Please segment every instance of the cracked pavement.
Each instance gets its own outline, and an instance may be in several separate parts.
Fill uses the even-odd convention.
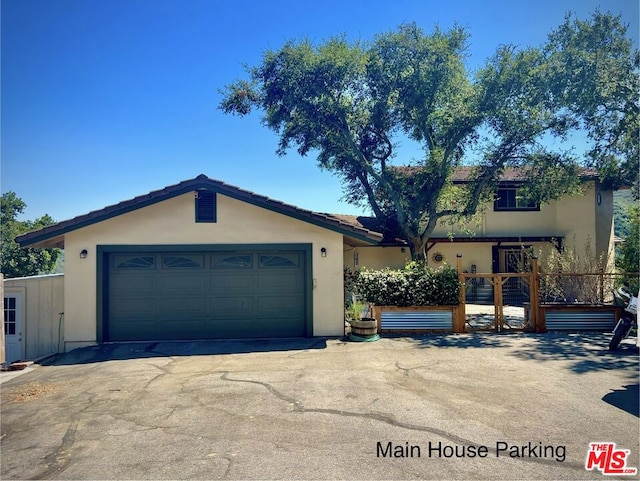
[[[334,339],[107,344],[73,351],[1,385],[1,479],[603,479],[599,471],[588,472],[583,468],[590,441],[609,441],[631,451],[628,466],[640,467],[638,429],[638,348],[628,342],[616,353],[607,352],[608,334],[485,334],[472,334],[385,338],[373,343],[355,343]],[[497,441],[520,447],[528,443],[566,447],[566,458],[560,461],[552,456],[495,456]],[[489,454],[486,458],[428,456],[428,445],[488,446]],[[420,446],[420,456],[394,458],[378,456],[377,445]],[[19,391],[35,381],[46,388],[38,395],[20,402]]]

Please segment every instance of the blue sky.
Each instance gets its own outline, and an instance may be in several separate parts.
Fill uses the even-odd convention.
[[[501,44],[540,45],[570,10],[582,19],[598,8],[622,16],[638,46],[639,1],[635,0],[482,0],[306,1],[148,0],[1,0],[1,192],[15,191],[28,205],[24,218],[33,219],[46,213],[61,221],[202,174],[312,211],[362,214],[362,210],[338,201],[342,195],[338,178],[317,168],[314,158],[300,158],[294,151],[283,157],[275,155],[277,136],[260,125],[259,114],[244,119],[225,115],[216,108],[220,100],[219,88],[244,75],[243,64],[256,65],[266,49],[277,48],[288,39],[306,37],[319,42],[342,32],[352,39],[367,39],[413,20],[429,32],[436,24],[446,29],[456,22],[470,30],[470,65],[480,65]]]

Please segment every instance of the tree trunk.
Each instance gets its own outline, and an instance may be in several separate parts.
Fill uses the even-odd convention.
[[[426,242],[424,242],[419,238],[412,237],[409,241],[409,245],[411,256],[413,261],[421,262],[426,264],[427,260],[426,246]]]

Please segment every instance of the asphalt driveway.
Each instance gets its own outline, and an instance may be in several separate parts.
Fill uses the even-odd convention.
[[[618,353],[607,352],[607,334],[466,334],[458,335],[386,338],[370,343],[355,343],[334,339],[316,339],[280,341],[112,344],[77,350],[1,384],[1,479],[604,479],[600,470],[586,471],[584,466],[590,442],[614,442],[618,448],[630,450],[627,467],[640,467],[638,400],[638,348],[626,343]]]

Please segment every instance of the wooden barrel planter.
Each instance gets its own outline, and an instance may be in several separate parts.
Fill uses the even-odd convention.
[[[374,341],[379,339],[377,324],[376,319],[370,318],[363,318],[360,320],[350,322],[351,326],[351,330],[350,339],[354,341]]]

